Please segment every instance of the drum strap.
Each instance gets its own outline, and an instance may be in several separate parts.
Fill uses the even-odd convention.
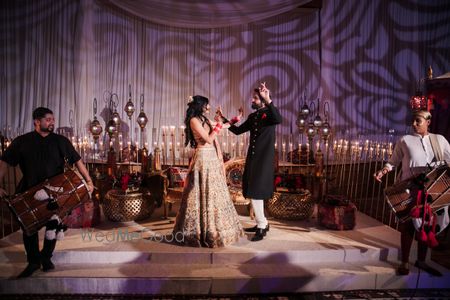
[[[437,137],[435,134],[429,133],[430,141],[431,145],[436,161],[439,162],[443,160],[443,157],[442,150],[438,142]]]

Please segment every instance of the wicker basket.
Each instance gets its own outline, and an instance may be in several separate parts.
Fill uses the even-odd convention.
[[[306,190],[302,193],[278,192],[274,192],[273,196],[267,203],[267,208],[270,215],[277,219],[294,220],[298,220],[310,218],[312,214],[314,209],[314,202],[309,191]]]
[[[109,220],[117,222],[123,222],[139,220],[149,217],[153,212],[155,208],[155,204],[153,199],[147,190],[142,190],[137,192],[125,193],[124,191],[117,189],[112,189],[107,192],[105,196],[103,205],[105,214]]]

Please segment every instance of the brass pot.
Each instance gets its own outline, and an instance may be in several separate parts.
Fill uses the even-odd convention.
[[[307,189],[302,192],[274,192],[273,196],[267,203],[267,208],[270,215],[277,219],[294,220],[300,220],[310,218],[313,213],[314,207],[314,202],[311,196],[311,194]]]
[[[118,189],[112,189],[107,192],[105,196],[103,205],[105,214],[109,220],[117,222],[123,222],[140,220],[149,217],[153,212],[155,208],[155,203],[148,190],[144,189],[134,192],[126,193],[122,190]]]

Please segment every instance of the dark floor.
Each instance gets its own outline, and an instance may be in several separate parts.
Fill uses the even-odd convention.
[[[431,250],[431,258],[434,262],[438,263],[448,269],[450,269],[450,228],[446,228],[446,230],[440,234],[439,233],[438,238],[439,244],[437,248]],[[449,286],[450,288],[450,284],[449,282]]]
[[[15,300],[76,300],[80,299],[87,300],[133,300],[156,299],[193,299],[204,300],[208,299],[227,300],[225,299],[236,300],[240,299],[247,300],[254,300],[258,299],[269,300],[319,300],[329,300],[342,299],[355,300],[359,299],[363,300],[368,299],[418,299],[450,300],[450,289],[443,289],[439,290],[433,289],[422,289],[414,290],[362,290],[339,292],[329,292],[311,293],[297,294],[275,295],[252,295],[230,296],[225,295],[211,296],[161,296],[157,297],[140,295],[91,295],[87,294],[83,295],[2,295],[2,299]]]

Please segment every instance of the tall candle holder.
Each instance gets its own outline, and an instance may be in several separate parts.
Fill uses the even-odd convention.
[[[180,141],[181,147],[181,161],[182,165],[184,165],[185,153],[185,133],[186,127],[183,125],[180,126],[181,134],[181,143]]]
[[[162,140],[161,147],[162,161],[163,165],[166,165],[167,151],[167,128],[166,126],[162,126]]]
[[[174,165],[175,165],[175,144],[176,146],[175,139],[175,131],[176,127],[175,126],[171,126],[169,127],[170,131],[170,149],[169,149],[171,156],[171,164]]]
[[[141,94],[140,101],[140,112],[136,120],[140,128],[140,139],[141,143],[144,147],[140,150],[137,146],[137,163],[139,160],[139,156],[141,156],[140,160],[142,166],[142,170],[146,171],[148,169],[146,165],[147,164],[148,156],[147,143],[145,143],[144,138],[144,131],[148,121],[148,119],[144,111],[144,96],[145,95]]]

